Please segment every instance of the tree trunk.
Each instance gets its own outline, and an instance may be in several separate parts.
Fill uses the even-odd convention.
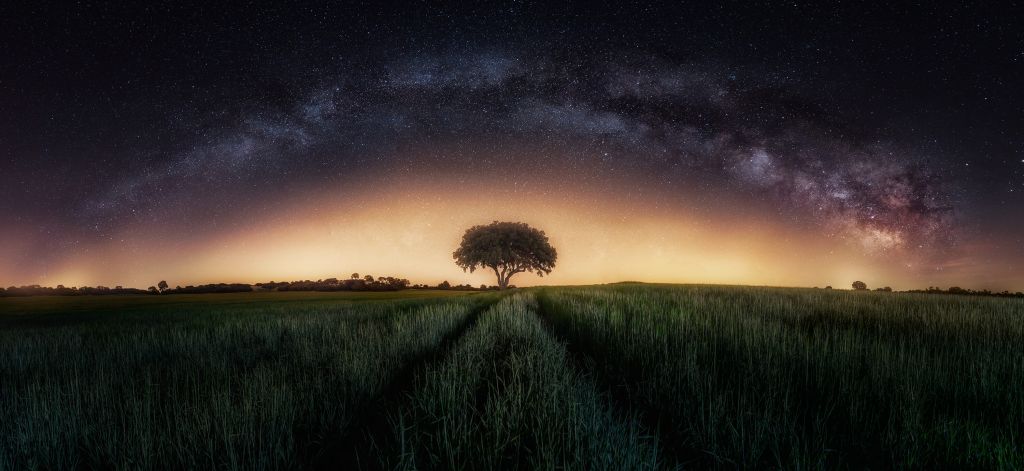
[[[510,280],[514,274],[518,273],[521,271],[510,268],[504,268],[499,272],[495,266],[494,270],[497,276],[499,289],[503,290],[508,288]]]

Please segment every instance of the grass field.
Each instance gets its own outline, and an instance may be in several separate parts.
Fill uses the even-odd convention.
[[[68,315],[113,313],[120,314],[127,311],[144,310],[188,309],[193,306],[228,306],[261,305],[288,303],[324,303],[419,299],[458,296],[474,293],[470,291],[445,290],[403,290],[399,291],[336,291],[330,292],[278,291],[266,291],[208,294],[179,294],[162,296],[148,295],[111,295],[14,297],[0,298],[0,321],[15,319],[14,315],[29,317],[42,314],[58,314],[61,320],[74,320]]]
[[[680,468],[765,469],[1024,469],[1024,301],[1013,299],[771,288],[625,284],[593,287],[527,289],[505,294],[409,291],[394,293],[260,293],[94,298],[0,299],[0,469],[130,468],[333,469],[340,463],[368,469],[666,469]]]

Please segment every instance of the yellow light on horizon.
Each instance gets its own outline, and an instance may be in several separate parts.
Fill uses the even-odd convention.
[[[430,185],[399,182],[342,198],[331,209],[323,209],[324,190],[311,190],[319,204],[313,207],[300,198],[235,230],[183,244],[176,233],[134,230],[113,239],[134,240],[136,245],[160,250],[126,250],[124,244],[112,242],[70,259],[50,276],[51,284],[147,287],[164,278],[173,286],[205,283],[283,281],[345,277],[353,273],[406,277],[414,283],[495,284],[492,273],[465,273],[453,263],[451,256],[467,227],[497,220],[524,221],[545,231],[560,254],[554,272],[546,278],[520,273],[511,282],[517,285],[551,284],[568,285],[631,281],[844,287],[857,278],[874,285],[917,287],[907,272],[900,272],[852,247],[751,214],[699,214],[680,206],[654,208],[639,202],[620,199],[612,192],[579,188],[558,192],[557,187],[534,185],[531,190],[477,186],[469,189],[465,183],[445,185],[433,180]]]

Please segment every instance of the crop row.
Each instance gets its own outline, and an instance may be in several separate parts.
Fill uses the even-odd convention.
[[[757,288],[624,286],[615,288],[550,290],[539,297],[546,321],[625,409],[636,411],[651,430],[657,431],[666,460],[688,465],[749,468],[928,467],[1020,469],[1024,464],[1020,447],[1024,423],[1024,305],[1013,300],[1001,300]]]
[[[0,469],[155,468],[193,469],[200,468],[245,469],[292,468],[313,462],[332,437],[344,434],[365,407],[410,362],[432,350],[489,300],[480,296],[440,302],[377,303],[322,305],[299,308],[196,309],[173,322],[161,322],[158,317],[122,324],[113,322],[34,329],[11,329],[0,333]]]
[[[531,290],[507,296],[484,294],[449,299],[367,303],[193,308],[188,312],[128,314],[62,326],[28,327],[0,331],[0,469],[140,468],[278,469],[332,467],[407,469],[474,469],[871,468],[1024,468],[1020,445],[1024,424],[1024,304],[1011,300],[758,288],[624,285],[620,286]]]
[[[650,438],[643,435],[634,420],[616,414],[606,399],[589,379],[574,368],[565,347],[546,331],[535,312],[536,302],[531,294],[524,294],[504,299],[480,318],[475,328],[462,339],[445,361],[423,374],[408,401],[396,414],[393,431],[399,461],[386,466],[404,469],[649,469],[657,465],[657,452]]]

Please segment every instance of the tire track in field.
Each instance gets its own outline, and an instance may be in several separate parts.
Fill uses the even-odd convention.
[[[385,444],[391,440],[391,425],[388,413],[392,411],[415,386],[415,379],[418,373],[426,370],[444,358],[458,341],[475,326],[480,316],[507,295],[503,294],[488,300],[473,308],[464,321],[444,337],[437,348],[410,361],[396,372],[394,378],[375,399],[370,402],[359,416],[355,417],[346,430],[325,438],[322,451],[313,461],[312,469],[377,469],[382,467],[380,460],[375,458],[379,452],[389,449]]]
[[[449,353],[449,357],[430,369],[399,408],[399,422],[392,430],[400,447],[384,455],[398,460],[396,469],[586,469],[603,470],[658,469],[658,454],[634,419],[617,414],[590,378],[572,365],[566,346],[546,329],[536,310],[535,295],[530,291],[505,299],[482,315],[472,331],[468,332]]]
[[[702,468],[715,465],[708,462],[708,457],[699,451],[685,446],[685,437],[661,417],[660,411],[652,408],[639,406],[632,400],[629,385],[612,383],[612,379],[600,374],[593,364],[600,360],[580,346],[577,342],[573,342],[557,329],[546,306],[553,302],[542,289],[537,295],[537,314],[550,334],[564,345],[569,354],[572,367],[591,378],[594,384],[600,387],[607,396],[612,407],[622,416],[634,416],[645,433],[651,436],[660,456],[665,458],[664,464],[669,469],[696,466]]]

